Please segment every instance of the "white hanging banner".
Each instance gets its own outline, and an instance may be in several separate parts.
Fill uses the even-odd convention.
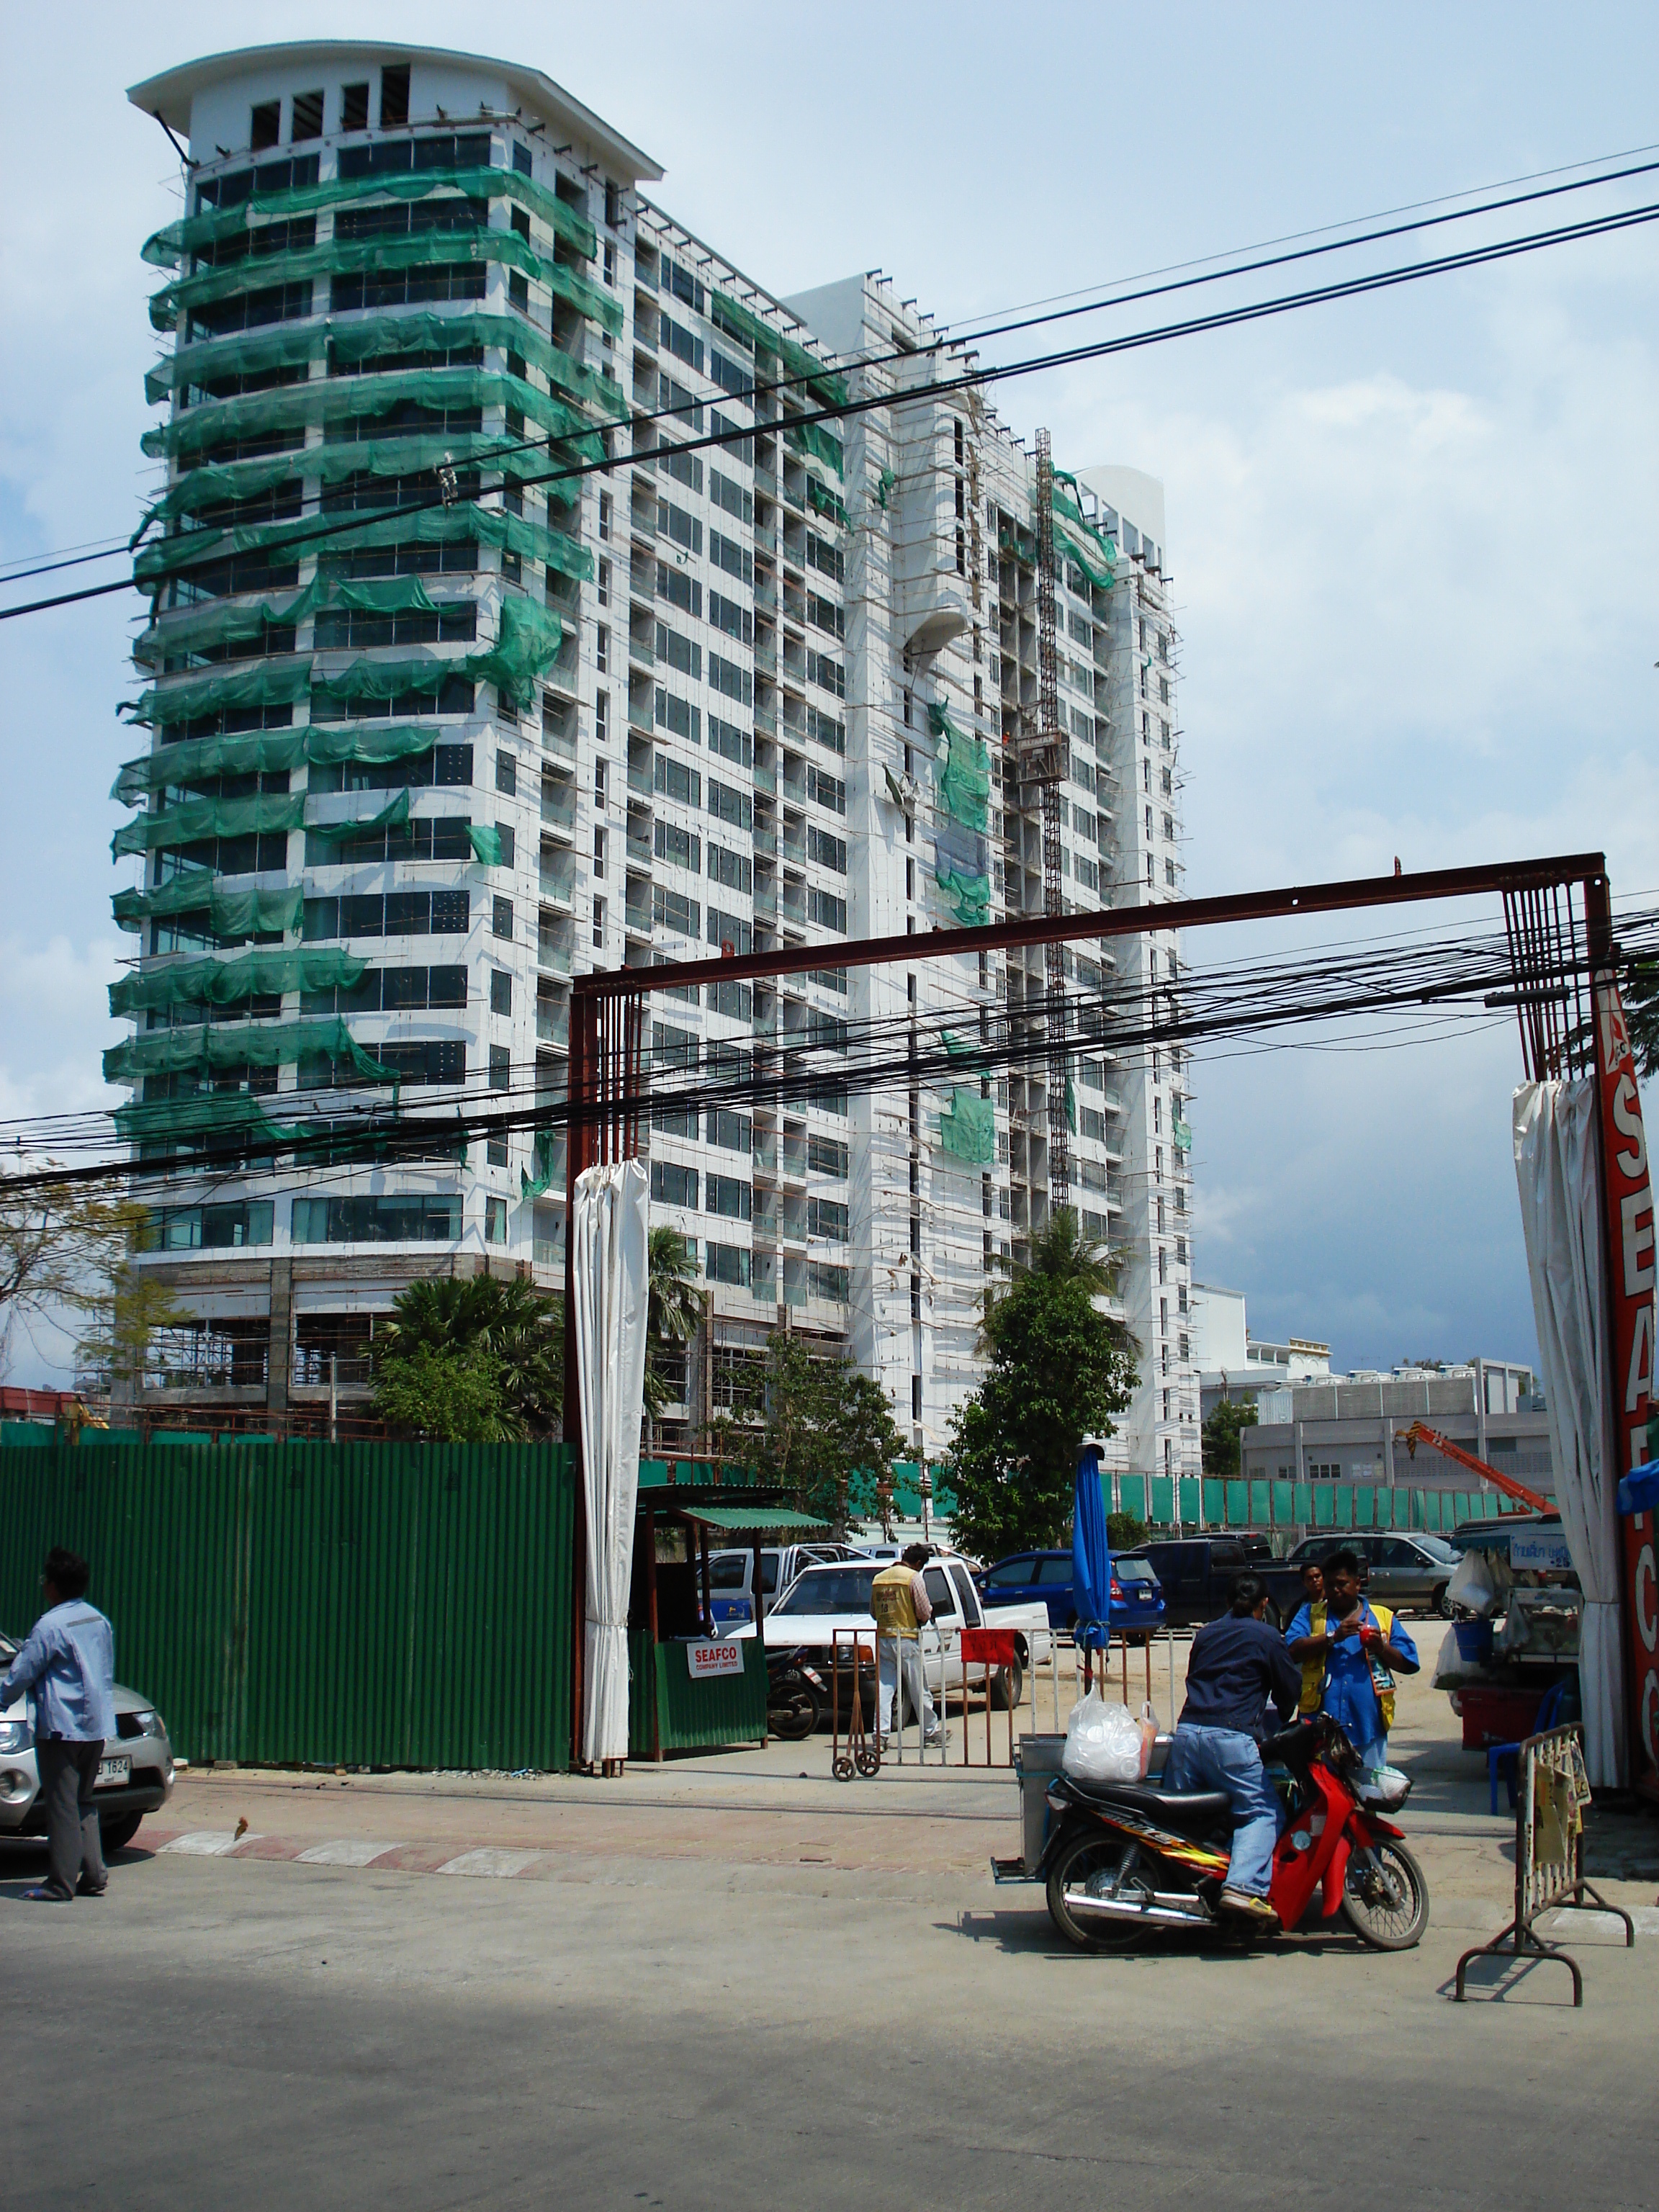
[[[639,1160],[586,1170],[577,1179],[572,1234],[583,1482],[586,1518],[582,1755],[588,1764],[626,1758],[629,1735],[629,1668],[627,1632],[642,1415],[648,1286],[647,1174]]]

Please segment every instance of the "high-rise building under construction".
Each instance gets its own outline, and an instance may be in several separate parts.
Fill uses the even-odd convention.
[[[565,1153],[556,1122],[376,1162],[372,1139],[394,1115],[562,1103],[572,973],[785,943],[823,946],[808,979],[654,997],[647,1044],[653,1078],[740,1077],[756,1054],[810,1044],[824,1079],[805,1098],[656,1114],[648,1133],[653,1213],[695,1250],[709,1308],[665,1425],[687,1437],[729,1403],[780,1324],[845,1346],[884,1382],[917,1454],[934,1457],[973,1379],[982,1292],[1063,1198],[1121,1258],[1120,1303],[1141,1347],[1142,1386],[1112,1457],[1143,1473],[1197,1472],[1196,1385],[1187,1352],[1191,1224],[1188,1069],[1178,1054],[1112,1047],[1114,995],[1140,1011],[1179,992],[1179,947],[1168,932],[1068,951],[927,959],[927,932],[1010,915],[1170,899],[1182,884],[1176,661],[1159,485],[1128,469],[1047,470],[1054,554],[1045,563],[1036,459],[962,377],[971,359],[875,275],[787,299],[769,293],[644,197],[662,173],[616,131],[533,70],[428,49],[327,41],[251,50],[173,70],[131,93],[188,149],[183,210],[144,250],[167,272],[150,313],[167,346],[149,379],[157,483],[137,565],[154,614],[137,642],[149,749],[122,769],[117,854],[137,863],[114,906],[136,956],[113,1000],[137,1026],[106,1066],[134,1095],[120,1125],[152,1168],[174,1162],[147,1258],[195,1319],[161,1352],[171,1401],[295,1418],[366,1384],[373,1331],[412,1278],[495,1267],[562,1282]],[[851,1075],[872,1029],[963,1060],[962,1078],[861,1089]],[[848,969],[835,957],[848,936],[917,935],[914,966]],[[1048,1042],[985,1074],[974,1055],[1005,1038]],[[207,1139],[217,1155],[210,1176],[178,1157]]]

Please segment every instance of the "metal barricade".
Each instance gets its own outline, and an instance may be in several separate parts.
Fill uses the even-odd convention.
[[[910,1639],[886,1634],[878,1627],[875,1635],[877,1663],[876,1753],[878,1764],[886,1755],[890,1737],[894,1747],[895,1764],[905,1764],[905,1705],[902,1645]],[[927,1752],[937,1751],[939,1765],[947,1763],[948,1739],[945,1698],[947,1647],[937,1623],[921,1624],[915,1639],[923,1684],[927,1686],[929,1658],[936,1659],[939,1700],[936,1711],[937,1736],[931,1743],[926,1736],[925,1705],[918,1705],[915,1716],[916,1735],[915,1759],[925,1765]],[[893,1646],[895,1683],[892,1729],[884,1730],[881,1715],[880,1656],[882,1644]]]
[[[1586,1899],[1624,1921],[1626,1948],[1634,1946],[1635,1932],[1631,1916],[1604,1899],[1584,1877],[1583,1814],[1591,1797],[1583,1757],[1581,1726],[1575,1723],[1524,1740],[1517,1756],[1515,1903],[1513,1920],[1493,1939],[1462,1954],[1456,1966],[1455,2001],[1464,2001],[1467,1967],[1477,1957],[1509,1955],[1513,1960],[1552,1960],[1566,1966],[1571,1974],[1574,2008],[1583,2007],[1583,1980],[1577,1962],[1557,1945],[1538,1936],[1534,1923],[1544,1911],[1565,1905],[1582,1906]]]
[[[981,1665],[986,1735],[986,1766],[992,1766],[992,1703],[995,1670],[1002,1669],[1004,1680],[1018,1662],[1016,1632],[1012,1628],[963,1628],[960,1640],[962,1667],[963,1765],[969,1763],[970,1665]],[[1015,1700],[1010,1696],[1007,1705],[1008,1765],[1013,1766]]]

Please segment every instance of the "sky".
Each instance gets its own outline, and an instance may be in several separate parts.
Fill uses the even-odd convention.
[[[1255,325],[1002,384],[996,406],[1023,433],[1047,423],[1063,465],[1127,464],[1162,478],[1182,653],[1188,894],[1601,848],[1621,902],[1659,884],[1654,535],[1659,510],[1659,225]],[[491,50],[542,69],[652,155],[667,173],[652,197],[780,295],[875,267],[951,323],[1654,143],[1659,13],[1636,6],[1231,7],[984,6],[567,9],[497,3],[486,19]],[[1514,1027],[1500,1020],[1417,1035],[1332,1030],[1314,1048],[1200,1057],[1194,1088],[1196,1274],[1247,1294],[1253,1331],[1327,1339],[1340,1370],[1415,1357],[1535,1356],[1509,1138],[1510,1091],[1522,1073]],[[160,17],[98,4],[9,16],[0,158],[11,216],[0,283],[0,562],[19,562],[130,530],[153,471],[139,453],[150,333],[142,240],[178,212],[178,167],[156,124],[125,101],[126,85],[198,54],[276,39],[344,34],[447,43],[453,8],[173,3]],[[123,593],[0,625],[0,1120],[107,1104],[98,1056],[119,1035],[104,997],[125,943],[109,919],[113,771],[135,746],[117,720],[138,601]],[[1189,960],[1278,953],[1378,933],[1377,921],[1190,936]],[[64,1347],[18,1337],[9,1380],[48,1380]],[[1089,335],[1139,327],[1130,309],[1068,329]],[[38,580],[35,589],[112,576],[108,565]],[[1495,907],[1443,918],[1486,930]]]

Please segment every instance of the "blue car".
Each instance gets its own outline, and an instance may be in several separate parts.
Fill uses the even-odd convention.
[[[1022,1553],[999,1561],[975,1578],[983,1598],[990,1603],[1040,1602],[1045,1605],[1054,1630],[1071,1630],[1076,1620],[1073,1555],[1070,1549]],[[1149,1561],[1141,1558],[1114,1558],[1110,1599],[1110,1626],[1113,1632],[1133,1634],[1157,1628],[1165,1618],[1162,1587]]]

